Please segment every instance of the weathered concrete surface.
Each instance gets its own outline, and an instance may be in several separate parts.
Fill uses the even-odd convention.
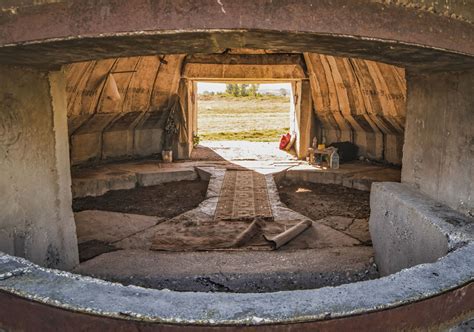
[[[75,165],[84,162],[92,162],[100,160],[102,157],[103,132],[109,124],[113,122],[115,118],[117,118],[118,114],[96,114],[76,130],[71,136],[71,164]]]
[[[75,63],[65,66],[65,70],[67,82],[68,114],[69,131],[71,144],[71,158],[74,165],[89,162],[95,162],[105,159],[123,159],[153,155],[161,152],[163,131],[170,97],[178,92],[184,55],[140,56]]]
[[[164,220],[164,218],[114,212],[93,210],[85,210],[74,214],[77,233],[77,239],[79,247],[79,256],[80,262],[86,261],[105,253],[117,250],[120,248],[116,244],[125,239],[153,227],[160,222]]]
[[[432,13],[438,15],[460,20],[472,23],[474,20],[474,2],[469,1],[446,0],[441,2],[437,0],[371,0],[375,2],[385,3],[383,4],[412,8],[424,12]]]
[[[135,188],[137,181],[137,177],[136,173],[119,170],[104,168],[99,170],[93,169],[78,169],[72,171],[72,194],[73,198],[91,196],[99,196],[111,190],[130,189]]]
[[[73,274],[40,268],[22,259],[6,255],[0,257],[0,284],[2,303],[10,303],[0,309],[0,321],[9,326],[27,325],[36,323],[35,327],[46,326],[47,321],[18,319],[19,312],[5,294],[14,294],[21,298],[32,299],[36,302],[68,310],[50,314],[49,321],[66,323],[66,319],[56,320],[72,310],[76,312],[126,320],[120,322],[133,325],[143,322],[163,324],[169,323],[181,328],[188,324],[190,329],[205,326],[226,326],[230,329],[237,325],[249,325],[250,330],[259,327],[270,330],[288,330],[288,326],[276,325],[286,323],[299,324],[291,326],[315,330],[309,324],[323,321],[338,330],[356,326],[361,328],[371,326],[376,330],[438,328],[456,325],[474,314],[473,288],[474,270],[474,244],[469,244],[451,253],[434,263],[420,265],[383,278],[314,290],[290,291],[260,294],[204,293],[178,292],[119,285]],[[346,325],[338,325],[338,319],[344,317]]]
[[[286,179],[290,181],[306,181],[314,183],[333,184],[343,185],[343,186],[360,190],[370,191],[373,182],[389,181],[400,182],[400,169],[380,166],[362,162],[352,162],[350,163],[342,164],[338,170],[318,168],[314,166],[305,164],[291,167],[286,172],[282,173],[278,178],[280,180]]]
[[[408,75],[407,123],[403,156],[402,182],[411,184],[434,199],[446,204],[452,208],[467,215],[474,216],[474,98],[474,70],[461,73],[443,74]]]
[[[138,125],[135,127],[134,136],[134,155],[141,157],[149,156],[160,153],[163,147],[163,138],[164,130],[167,114],[164,112],[147,112],[142,118]]]
[[[155,171],[145,171],[137,172],[137,184],[140,186],[151,186],[159,184],[177,181],[190,180],[194,180],[198,178],[196,171],[192,168],[186,168],[182,167],[182,168],[173,169],[173,168],[168,169],[164,168],[157,172]]]
[[[189,180],[195,180],[198,176],[192,164],[172,164],[168,165],[155,161],[147,160],[149,161],[139,161],[109,164],[98,167],[80,168],[73,169],[72,174],[72,188],[73,198],[91,196],[99,196],[111,190],[130,189],[140,186],[149,186],[176,181]]]
[[[25,69],[0,67],[0,152],[0,250],[14,255],[24,257],[42,266],[70,269],[78,263],[77,245],[74,221],[71,206],[69,151],[67,135],[65,82],[62,72],[44,73]]]
[[[195,113],[196,90],[191,88],[196,80],[222,81],[227,80],[271,81],[276,79],[293,81],[295,107],[290,112],[294,119],[296,138],[295,148],[300,159],[304,159],[317,127],[321,126],[319,140],[324,136],[328,143],[339,141],[351,141],[358,145],[360,155],[368,158],[401,164],[406,105],[405,69],[378,62],[311,53],[279,53],[264,50],[234,49],[221,54],[206,54],[188,55],[183,63],[184,55],[143,56],[74,63],[66,66],[69,123],[73,164],[110,159],[125,159],[134,156],[144,157],[160,153],[169,97],[179,91],[187,119],[189,142],[176,148],[174,156],[187,158],[192,145],[193,128],[197,128]],[[107,95],[109,75],[113,75],[120,99],[112,103],[113,96]],[[236,52],[253,52],[259,54],[237,54]]]
[[[371,213],[369,223],[371,236],[376,254],[376,262],[382,275],[387,275],[418,264],[433,262],[445,255],[450,251],[474,239],[474,220],[459,213],[442,204],[433,200],[406,184],[385,182],[373,184],[371,194]]]
[[[116,121],[103,131],[102,138],[102,159],[117,158],[129,158],[134,155],[134,129],[143,114],[140,112],[130,112],[121,115]]]
[[[286,51],[303,51],[346,56],[365,57],[372,60],[434,70],[460,68],[473,65],[474,43],[474,27],[467,22],[396,5],[388,5],[361,0],[348,2],[343,0],[330,1],[266,2],[266,0],[222,3],[202,1],[192,2],[151,3],[145,0],[135,0],[120,4],[107,0],[96,6],[82,1],[63,1],[2,11],[0,45],[9,45],[1,49],[0,61],[41,65],[62,64],[108,57],[156,54],[157,49],[164,53],[217,53],[229,48],[254,48],[265,44],[268,49]],[[466,3],[461,10],[469,12],[473,9]]]
[[[406,91],[405,72],[403,68],[388,65],[384,63],[358,59],[311,53],[304,53],[305,59],[308,69],[313,97],[315,114],[317,115],[317,125],[322,127],[318,136],[319,141],[324,137],[327,143],[346,141],[351,141],[359,147],[359,154],[367,158],[378,160],[384,160],[396,164],[401,164],[406,108]]]
[[[242,80],[257,81],[272,81],[276,80],[285,81],[290,81],[306,79],[307,77],[303,68],[305,67],[301,54],[215,54],[213,55],[200,55],[188,56],[185,61],[182,75],[184,78],[202,81]]]
[[[227,252],[223,251],[205,252],[188,252],[176,253],[141,250],[123,250],[104,254],[81,264],[74,272],[128,285],[131,284],[154,289],[169,289],[177,291],[226,292],[248,293],[253,292],[272,292],[286,290],[311,289],[371,279],[378,276],[375,266],[369,263],[369,259],[373,254],[372,248],[361,246],[287,251]]]
[[[76,212],[74,215],[77,232],[78,244],[93,240],[109,243],[117,242],[136,233],[140,232],[157,224],[163,218],[149,216],[130,214],[112,212],[108,211],[86,210],[87,211]]]

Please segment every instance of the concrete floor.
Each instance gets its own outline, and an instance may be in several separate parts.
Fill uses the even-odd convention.
[[[98,235],[93,239],[112,246],[114,251],[106,253],[84,262],[74,272],[125,283],[155,288],[165,288],[183,291],[214,291],[255,292],[278,291],[288,289],[305,289],[336,285],[378,277],[373,260],[373,248],[327,223],[327,220],[315,221],[310,229],[301,239],[310,243],[309,249],[297,250],[289,248],[281,251],[233,251],[175,252],[149,251],[151,241],[163,219],[158,215],[156,219],[142,220],[141,216],[127,215],[115,216],[112,221],[90,222],[90,211],[76,213],[76,222],[83,223],[77,230],[86,230],[79,235],[79,243],[87,242],[83,237],[87,234],[87,241],[91,240],[91,232]],[[73,170],[73,191],[76,197],[89,195],[98,196],[110,190],[131,188],[183,180],[191,180],[204,175],[198,168],[222,170],[234,167],[251,169],[264,174],[275,174],[277,184],[281,179],[319,183],[332,183],[369,191],[372,181],[398,181],[400,170],[361,162],[344,164],[337,170],[322,169],[293,160],[291,156],[285,159],[238,160],[239,150],[233,150],[229,161],[222,157],[223,151],[197,150],[199,160],[181,161],[170,164],[149,160],[116,163]],[[304,217],[284,207],[278,202],[279,215],[285,218]],[[114,237],[109,231],[114,228],[122,230]],[[134,218],[139,218],[141,222],[133,223]],[[203,204],[203,208],[209,209],[209,204]],[[109,232],[103,232],[106,226]]]
[[[221,251],[199,252],[160,252],[145,250],[122,250],[105,254],[81,264],[74,272],[93,276],[127,285],[132,284],[150,288],[169,289],[180,291],[217,291],[240,292],[270,292],[275,291],[317,288],[376,278],[378,274],[371,260],[373,252],[371,247],[361,246],[287,251],[241,251],[237,252]]]

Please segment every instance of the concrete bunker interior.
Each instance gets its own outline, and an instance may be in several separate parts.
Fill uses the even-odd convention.
[[[324,135],[338,141],[347,140],[357,144],[361,155],[369,159],[400,165],[403,158],[401,184],[395,168],[366,165],[361,172],[360,165],[349,165],[338,172],[314,171],[305,165],[276,165],[271,172],[266,164],[263,180],[267,187],[269,197],[276,194],[275,187],[285,181],[318,184],[334,184],[359,190],[371,190],[370,230],[375,248],[375,259],[383,276],[396,272],[395,279],[426,269],[441,267],[452,258],[466,263],[472,250],[472,183],[458,178],[472,179],[471,168],[461,165],[471,165],[472,129],[468,126],[472,101],[468,95],[472,85],[472,58],[462,55],[443,58],[443,51],[433,67],[413,59],[398,59],[379,53],[346,54],[342,51],[320,53],[303,36],[300,41],[304,46],[295,47],[284,34],[279,34],[289,44],[272,48],[271,52],[262,54],[253,42],[213,52],[176,52],[177,46],[160,55],[127,55],[118,53],[111,59],[104,54],[83,62],[63,62],[61,70],[49,68],[50,63],[38,64],[40,69],[2,66],[2,76],[8,78],[2,85],[6,128],[2,147],[6,157],[2,166],[8,175],[8,193],[16,193],[4,201],[5,218],[2,222],[2,251],[28,259],[42,266],[70,270],[78,264],[77,250],[68,184],[72,183],[72,197],[99,196],[107,192],[158,185],[171,180],[194,181],[198,178],[209,181],[201,212],[217,209],[216,189],[221,188],[226,173],[252,169],[252,165],[225,162],[218,164],[192,160],[192,123],[193,87],[187,82],[193,78],[186,69],[187,64],[210,69],[228,64],[226,58],[251,59],[249,63],[237,62],[241,66],[278,66],[259,62],[261,58],[297,57],[304,76],[297,79],[298,103],[296,110],[298,138],[295,144],[297,156],[303,159],[312,135]],[[164,121],[163,113],[169,110],[174,96],[178,96],[187,121],[186,134],[172,146],[173,153],[180,161],[178,167],[158,167],[150,157],[161,152],[161,137]],[[182,63],[165,80],[139,81],[143,84],[163,84],[164,88],[154,91],[132,80],[146,58],[164,68],[174,61]],[[47,189],[43,192],[57,197],[52,206],[32,197],[11,183],[22,183],[17,175],[22,171],[35,179],[34,183]],[[434,156],[426,152],[426,146],[435,142],[440,132],[446,137],[455,133],[462,149],[454,149],[451,141],[440,141],[441,150]],[[15,198],[33,202],[32,207],[44,214],[33,217],[22,215],[23,225],[11,225],[11,220],[26,213]],[[274,215],[291,220],[293,216],[277,197],[268,203]],[[39,154],[52,150],[53,158],[39,157],[46,165],[38,165],[36,157],[24,152],[30,150],[34,141]],[[27,262],[4,255],[1,259],[17,269],[29,269]],[[472,269],[458,271],[461,279],[457,286],[472,285]],[[207,279],[207,288],[197,291],[235,291],[229,286],[219,289],[221,283]],[[39,121],[32,109],[50,111],[53,121]],[[32,224],[30,220],[51,218],[48,211],[54,211],[55,224]],[[424,111],[438,111],[446,121],[442,127]],[[141,230],[160,225],[160,221],[141,218]],[[133,109],[139,91],[145,91],[144,108]],[[409,70],[407,96],[403,96],[404,68]],[[106,68],[93,84],[95,69],[107,62]],[[9,272],[4,282],[5,286],[22,275]],[[366,66],[368,76],[353,74],[353,82],[348,77]],[[266,39],[265,33],[257,33],[247,38]],[[430,167],[432,157],[440,162],[436,168]],[[93,88],[89,90],[76,88],[89,83]],[[416,48],[412,54],[422,57],[423,51]],[[36,172],[31,172],[28,163],[36,163]],[[48,183],[51,178],[60,185],[51,187]],[[453,154],[450,160],[441,157],[449,152]],[[43,135],[44,140],[36,140],[32,135]],[[237,265],[246,263],[251,258],[245,257]],[[230,38],[225,45],[232,46],[234,40]],[[398,86],[399,94],[389,87]],[[437,180],[436,184],[430,179],[434,174]],[[80,110],[75,115],[70,107]],[[112,98],[118,91],[120,99]],[[42,177],[43,187],[36,179]],[[340,73],[345,67],[347,76]],[[50,167],[54,172],[43,172]],[[380,278],[381,284],[389,279]]]
[[[75,218],[81,264],[73,271],[110,280],[147,287],[185,291],[216,291],[257,292],[315,288],[371,279],[378,276],[368,227],[370,186],[373,181],[399,181],[405,112],[405,74],[402,68],[372,61],[311,53],[293,53],[247,49],[228,49],[219,54],[161,55],[108,59],[70,64],[65,69]],[[198,80],[246,82],[291,82],[290,112],[288,122],[296,139],[292,154],[301,161],[280,161],[270,155],[253,160],[241,156],[227,160],[212,150],[209,157],[192,141],[198,130],[197,118],[198,106],[197,84]],[[356,160],[342,164],[339,171],[308,165],[305,161],[312,137],[329,142],[352,141],[360,150]],[[178,160],[171,164],[161,162],[159,153],[165,149],[165,128],[176,101],[179,100],[180,128],[172,149]],[[308,228],[273,250],[268,240],[302,223]],[[260,219],[258,231],[252,228],[256,219]],[[213,267],[203,263],[209,261],[217,261]],[[250,181],[244,174],[255,174]],[[224,184],[235,181],[228,189]],[[226,195],[234,195],[228,203]]]

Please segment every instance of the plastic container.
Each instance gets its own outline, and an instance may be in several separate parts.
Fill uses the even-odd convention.
[[[308,157],[307,157],[309,165],[310,164],[314,164],[315,162],[315,158],[314,149],[312,148],[308,148]]]
[[[338,169],[339,167],[339,156],[337,152],[338,151],[334,151],[331,155],[330,160],[330,168],[333,169]]]
[[[163,162],[167,163],[171,163],[173,160],[172,154],[173,156],[172,150],[163,150],[162,152],[162,156]]]

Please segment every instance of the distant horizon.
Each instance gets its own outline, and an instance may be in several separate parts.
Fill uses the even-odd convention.
[[[197,93],[202,94],[207,91],[208,92],[215,92],[213,93],[225,92],[226,88],[226,83],[202,82],[197,82],[198,89]],[[289,92],[291,89],[291,83],[260,83],[258,91],[262,93],[276,91],[282,88]]]

